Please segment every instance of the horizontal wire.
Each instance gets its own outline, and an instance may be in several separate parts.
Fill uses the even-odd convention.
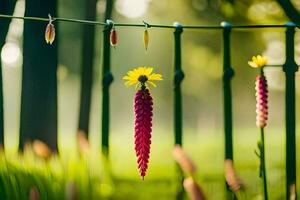
[[[185,29],[222,29],[226,28],[237,29],[241,29],[262,28],[286,28],[292,26],[289,24],[268,24],[266,25],[240,25],[220,26],[222,25],[216,26],[194,25],[182,25],[181,27]],[[54,21],[59,21],[77,23],[92,25],[95,25],[104,26],[108,24],[103,22],[85,20],[75,19],[69,18],[53,17],[51,18]],[[119,23],[113,23],[114,26],[123,27],[145,27],[145,22],[149,28],[153,27],[158,28],[171,28],[173,29],[177,27],[174,25],[166,25],[150,24],[144,21],[144,23],[142,24]],[[24,20],[43,21],[49,21],[50,19],[48,18],[35,17],[27,16],[21,17],[23,16],[16,16],[0,14],[0,18],[20,19]],[[282,65],[274,64],[275,65],[271,64],[270,65],[266,65],[266,67],[282,67]],[[295,24],[295,27],[299,28],[299,26]]]
[[[300,26],[295,24],[276,24],[254,25],[234,25],[228,24],[227,26],[217,25],[210,26],[206,25],[180,25],[183,29],[222,29],[226,28],[237,29],[268,28],[286,28],[292,26],[299,28]],[[106,23],[97,21],[93,21],[76,19],[69,18],[53,17],[52,20],[55,21],[59,21],[77,23],[104,26],[108,24]],[[27,20],[44,21],[49,21],[49,18],[33,17],[27,16],[21,17],[23,16],[16,16],[0,14],[0,18],[8,18],[13,19],[11,18]],[[124,23],[113,23],[114,26],[123,27],[145,27],[145,23],[138,24]],[[169,25],[151,24],[147,23],[148,27],[151,28],[151,27],[158,28],[168,28],[173,29],[177,27],[178,25]]]

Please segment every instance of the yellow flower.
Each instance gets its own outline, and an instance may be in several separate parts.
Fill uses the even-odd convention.
[[[260,68],[264,67],[267,63],[267,58],[265,56],[257,55],[256,57],[254,56],[252,57],[252,61],[248,61],[248,63],[251,67],[256,68]]]
[[[155,85],[153,81],[158,81],[163,80],[161,74],[152,73],[153,69],[152,67],[139,67],[137,68],[132,70],[128,72],[127,71],[127,75],[123,77],[123,80],[127,80],[126,81],[125,85],[129,86],[136,85],[136,87],[144,85],[148,87],[147,84],[148,83],[155,87],[156,87],[156,83]]]

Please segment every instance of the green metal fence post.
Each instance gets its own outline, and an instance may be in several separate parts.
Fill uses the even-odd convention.
[[[182,144],[182,102],[181,87],[181,83],[184,78],[184,74],[182,70],[181,63],[181,35],[183,31],[182,25],[178,23],[175,23],[174,39],[175,45],[174,69],[174,121],[174,126],[175,140],[175,144],[183,145]]]
[[[226,22],[222,22],[221,24],[224,28],[223,29],[223,91],[224,97],[223,95],[224,100],[223,105],[224,103],[224,120],[225,142],[225,159],[229,159],[233,160],[233,156],[232,127],[232,107],[231,80],[234,75],[234,72],[231,66],[230,51],[230,42],[231,24]]]
[[[230,35],[232,26],[230,23],[226,22],[222,22],[221,25],[223,28],[223,98],[224,118],[224,122],[225,144],[225,160],[229,159],[233,161],[233,148],[232,127],[232,101],[231,84],[231,80],[234,75],[234,71],[231,65],[230,43]],[[226,181],[227,191],[226,198],[229,199],[236,199],[235,195],[232,196],[232,194],[228,188],[227,182]]]
[[[283,71],[285,72],[286,80],[286,96],[285,94],[286,102],[286,134],[286,199],[290,199],[290,197],[295,195],[296,200],[296,149],[295,126],[295,72],[298,71],[298,67],[295,62],[294,55],[294,39],[295,29],[296,25],[291,22],[287,23],[286,36],[286,60],[283,66]]]
[[[104,155],[108,156],[109,150],[109,98],[109,87],[113,80],[113,78],[112,74],[110,70],[110,32],[113,26],[113,24],[111,21],[107,21],[107,23],[104,28],[103,33],[103,57],[102,84],[102,151]]]
[[[177,23],[174,23],[175,28],[174,35],[175,53],[174,58],[174,128],[175,144],[182,145],[182,102],[181,87],[181,83],[184,78],[184,74],[182,70],[181,61],[181,35],[183,31],[182,25],[176,22]],[[180,184],[177,190],[176,199],[180,200],[184,199],[184,192],[183,185],[182,185],[184,177],[183,178],[183,173],[179,166],[177,166],[179,175],[178,177],[179,179],[179,184]]]

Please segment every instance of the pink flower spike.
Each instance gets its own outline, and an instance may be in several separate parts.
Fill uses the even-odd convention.
[[[265,76],[263,75],[257,75],[255,84],[256,96],[256,115],[257,113],[256,120],[256,125],[261,128],[263,128],[267,125],[268,113],[268,94],[267,81]]]
[[[150,94],[148,89],[143,90],[141,89],[136,92],[134,103],[135,121],[135,150],[137,158],[138,167],[140,174],[141,178],[144,179],[148,166],[149,159],[150,153],[151,135],[152,129],[152,120],[153,112],[152,114],[153,106],[153,100]]]

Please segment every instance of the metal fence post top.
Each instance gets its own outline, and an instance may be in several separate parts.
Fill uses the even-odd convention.
[[[182,24],[178,22],[174,22],[173,25],[175,28],[175,33],[179,33],[179,34],[183,32],[183,28]]]
[[[232,24],[228,22],[224,21],[219,24],[225,29],[231,29],[232,28]]]
[[[292,27],[296,27],[297,25],[293,22],[289,22],[285,23],[285,26],[288,28]]]
[[[286,24],[285,22],[286,30],[286,42],[285,40],[286,46],[286,59],[284,64],[283,65],[283,71],[286,72],[291,73],[295,73],[297,70],[298,72],[298,66],[296,62],[295,61],[294,55],[295,53],[295,43],[294,39],[295,35],[295,29],[297,26],[295,23],[291,22],[287,22]]]
[[[113,20],[107,19],[105,23],[105,25],[104,29],[106,30],[110,30],[114,27],[114,23]]]

